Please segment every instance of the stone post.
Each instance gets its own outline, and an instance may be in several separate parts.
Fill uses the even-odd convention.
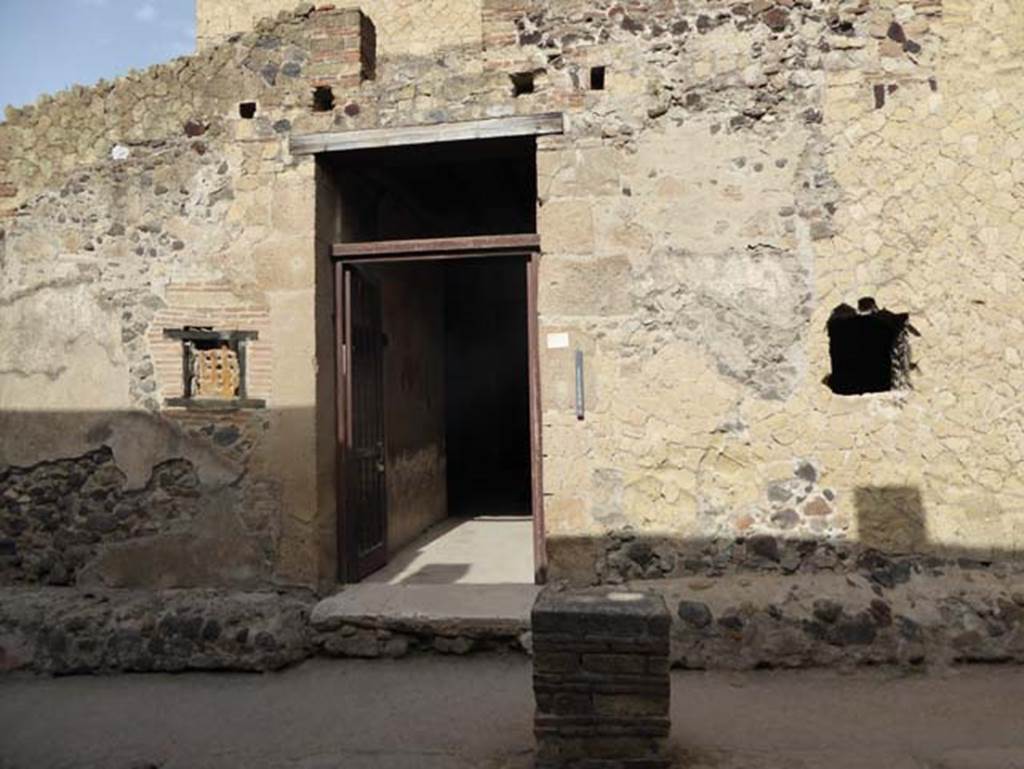
[[[552,587],[541,592],[531,612],[534,653],[535,731],[538,749],[536,767],[542,769],[657,769],[671,765],[665,753],[670,726],[669,636],[670,616],[663,598],[656,594],[615,589],[559,590]]]

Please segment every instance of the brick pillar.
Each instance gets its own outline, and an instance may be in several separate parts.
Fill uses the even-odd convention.
[[[561,590],[550,588],[542,591],[532,610],[532,626],[534,655],[535,727],[538,769],[657,769],[670,766],[665,750],[670,727],[669,634],[671,618],[661,595],[617,589]]]
[[[372,21],[358,9],[315,10],[311,15],[312,29],[310,36],[312,61],[306,69],[313,86],[327,86],[341,89],[356,88],[363,80],[374,79],[376,63],[376,33]]]

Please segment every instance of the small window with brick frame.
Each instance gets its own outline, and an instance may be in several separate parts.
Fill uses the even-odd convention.
[[[182,346],[183,397],[166,399],[166,405],[208,409],[227,408],[261,408],[265,406],[265,400],[248,398],[246,390],[246,347],[248,342],[257,338],[257,331],[217,331],[210,327],[187,326],[181,329],[164,329],[165,337],[181,340]]]

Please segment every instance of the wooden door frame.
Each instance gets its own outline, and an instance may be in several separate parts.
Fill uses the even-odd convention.
[[[354,581],[355,568],[353,546],[354,519],[346,503],[345,461],[347,426],[351,416],[351,390],[350,373],[346,369],[346,356],[340,353],[341,340],[349,338],[345,327],[349,297],[345,296],[344,270],[346,266],[359,264],[417,262],[502,257],[523,257],[525,270],[528,355],[528,373],[531,468],[531,515],[535,582],[542,585],[546,580],[547,568],[544,517],[542,464],[542,441],[538,307],[537,303],[540,241],[536,234],[517,234],[333,244],[331,248],[334,269],[337,442],[336,473],[337,530],[339,578],[344,582]]]

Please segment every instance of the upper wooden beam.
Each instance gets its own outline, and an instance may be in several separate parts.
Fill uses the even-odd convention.
[[[473,256],[494,256],[514,254],[528,254],[540,250],[540,240],[538,234],[510,234],[502,235],[379,241],[333,244],[332,257],[347,261],[376,261],[404,259],[451,258]]]
[[[290,138],[290,152],[294,155],[304,155],[362,149],[521,136],[559,134],[564,133],[564,122],[563,113],[546,113],[537,115],[526,115],[458,122],[321,133],[294,136]]]

